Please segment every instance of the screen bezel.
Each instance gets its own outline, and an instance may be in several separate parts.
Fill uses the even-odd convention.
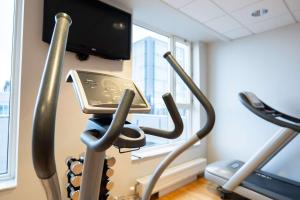
[[[85,55],[92,55],[100,57],[107,59],[116,60],[129,60],[131,56],[131,52],[132,24],[132,17],[131,13],[125,11],[100,1],[97,1],[97,4],[99,4],[99,9],[111,9],[122,14],[127,16],[123,18],[126,19],[126,25],[128,26],[127,37],[128,44],[126,45],[127,49],[125,53],[119,53],[119,55],[113,55],[112,53],[108,53],[108,51],[98,50],[99,48],[94,49],[95,47],[91,45],[89,46],[84,46],[79,43],[75,43],[74,41],[69,41],[68,39],[66,50],[75,53]],[[52,10],[53,5],[57,3],[50,3],[54,0],[44,0],[43,26],[42,40],[50,45],[52,32],[51,33],[49,32],[51,28],[48,27],[54,27],[55,23],[54,21],[54,17],[53,16],[53,21],[49,22],[44,21],[48,19],[51,14],[49,10]]]

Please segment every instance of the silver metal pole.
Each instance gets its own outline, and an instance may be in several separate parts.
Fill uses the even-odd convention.
[[[47,199],[50,200],[60,200],[61,198],[61,192],[60,190],[58,177],[56,173],[53,176],[47,179],[41,179],[42,184],[46,193]]]
[[[199,141],[199,137],[197,135],[193,135],[189,140],[174,151],[167,156],[159,165],[156,169],[151,177],[149,182],[144,193],[142,200],[150,200],[150,198],[152,194],[152,192],[158,180],[167,167],[182,153]]]
[[[297,134],[294,130],[285,128],[282,128],[257,152],[227,181],[223,187],[223,189],[229,192],[233,192],[241,183],[243,181],[258,167],[280,148],[288,141],[292,138],[296,136]]]
[[[79,200],[95,200],[99,199],[102,174],[105,158],[105,151],[97,152],[88,148],[87,149],[84,164],[81,182],[81,186],[80,191]]]
[[[71,23],[71,19],[66,13],[60,13],[55,16],[56,22],[50,45],[40,86],[36,103],[33,122],[32,152],[34,168],[37,175],[43,184],[48,200],[61,200],[61,195],[59,183],[56,171],[54,144],[55,134],[55,127],[56,111],[58,100],[64,57],[67,41],[69,29]]]

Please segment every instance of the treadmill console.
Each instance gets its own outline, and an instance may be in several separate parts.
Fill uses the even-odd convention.
[[[132,113],[142,113],[149,112],[151,108],[145,98],[136,86],[132,80],[106,74],[94,72],[87,71],[71,70],[68,74],[67,78],[67,82],[71,82],[78,98],[81,106],[82,111],[87,114],[96,114],[105,113],[110,114],[115,112],[117,108],[125,89],[130,89],[134,91],[135,95],[130,111]]]
[[[264,105],[258,98],[254,93],[250,92],[243,92],[243,93],[246,97],[250,103],[254,108],[260,109],[264,109],[265,107]]]

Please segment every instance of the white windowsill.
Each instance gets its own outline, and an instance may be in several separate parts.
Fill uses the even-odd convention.
[[[180,141],[180,142],[172,144],[162,145],[161,146],[145,148],[131,153],[131,158],[132,162],[136,162],[161,156],[165,155],[171,152],[177,148],[185,142],[187,141]],[[199,145],[200,145],[201,142],[197,142],[197,143],[193,145],[194,146],[189,149],[191,149]]]
[[[17,184],[17,180],[14,178],[10,178],[12,179],[6,179],[0,180],[0,191],[5,190],[12,189],[16,188]]]

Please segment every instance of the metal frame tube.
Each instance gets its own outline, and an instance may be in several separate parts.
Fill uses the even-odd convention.
[[[291,129],[281,128],[275,135],[257,152],[233,175],[225,184],[223,187],[224,190],[229,192],[233,192],[242,182],[265,161],[277,151],[288,141],[292,138],[298,134],[293,130]]]
[[[182,153],[209,134],[214,125],[215,121],[215,112],[211,104],[195,83],[184,70],[176,60],[171,54],[172,53],[168,52],[163,57],[169,62],[172,67],[184,82],[204,108],[206,112],[207,120],[203,128],[202,128],[186,142],[174,151],[169,154],[159,165],[156,169],[150,180],[147,186],[144,194],[142,200],[150,200],[151,195],[155,185],[162,174],[167,167]]]
[[[181,79],[190,90],[192,93],[197,99],[201,104],[205,110],[207,119],[205,124],[203,128],[196,133],[200,139],[204,138],[212,129],[214,125],[215,121],[215,112],[210,102],[198,87],[192,79],[184,70],[172,55],[170,52],[166,52],[168,53],[165,53],[164,57],[169,63],[176,72]]]
[[[162,174],[165,170],[171,163],[174,160],[182,153],[199,141],[199,139],[197,135],[193,135],[189,140],[174,151],[167,156],[159,165],[156,169],[151,177],[149,182],[144,193],[142,200],[150,200],[150,198],[152,194],[152,192],[157,182]]]
[[[100,192],[100,188],[105,157],[105,152],[97,152],[88,148],[86,153],[83,170],[80,191],[79,200],[94,200],[99,199]]]
[[[56,22],[45,65],[39,90],[34,114],[33,125],[32,152],[33,161],[35,172],[42,182],[47,195],[48,200],[59,200],[61,199],[59,183],[56,172],[55,153],[54,149],[55,147],[54,143],[55,137],[55,128],[56,110],[57,106],[63,66],[64,58],[71,19],[66,13],[60,13],[55,16]]]
[[[47,179],[41,179],[42,184],[46,193],[47,199],[50,200],[60,200],[61,198],[61,192],[60,190],[58,177],[56,173],[53,176]]]

